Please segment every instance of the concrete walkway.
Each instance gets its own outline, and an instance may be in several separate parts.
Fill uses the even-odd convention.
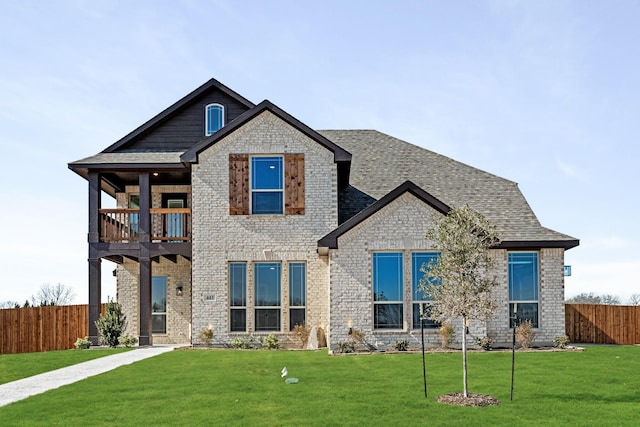
[[[0,407],[35,395],[109,371],[121,366],[129,364],[167,352],[182,346],[158,346],[156,347],[144,347],[129,351],[99,358],[85,362],[36,375],[8,383],[0,385]]]

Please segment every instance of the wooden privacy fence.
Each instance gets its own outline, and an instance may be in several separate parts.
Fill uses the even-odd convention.
[[[565,304],[565,326],[566,332],[571,342],[580,343],[611,344],[640,344],[640,306],[599,305],[583,304]]]
[[[74,348],[74,343],[78,337],[84,337],[88,335],[88,305],[71,305],[69,306],[49,306],[8,309],[0,309],[0,354],[36,352],[69,349]],[[104,313],[104,303],[101,309]]]

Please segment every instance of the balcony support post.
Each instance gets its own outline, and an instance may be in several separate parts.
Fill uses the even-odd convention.
[[[101,204],[101,175],[97,172],[89,172],[88,176],[89,194],[89,205],[88,209],[89,219],[89,228],[88,237],[89,247],[88,270],[88,290],[89,302],[88,323],[89,339],[94,346],[99,344],[98,332],[95,322],[100,317],[101,303],[101,260],[94,252],[92,243],[98,243],[100,238],[99,233],[99,211]]]
[[[139,242],[140,246],[139,269],[140,305],[139,345],[153,345],[152,334],[151,286],[152,278],[152,270],[150,253],[151,235],[151,219],[150,215],[151,199],[151,193],[150,176],[149,172],[141,172],[139,176],[139,188],[140,192],[139,205],[140,212],[139,217]]]

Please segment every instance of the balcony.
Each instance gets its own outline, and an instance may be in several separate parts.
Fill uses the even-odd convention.
[[[149,210],[150,216],[151,242],[191,242],[191,208],[154,208]],[[131,243],[138,242],[140,210],[136,209],[99,209],[99,224],[100,242],[109,243]]]

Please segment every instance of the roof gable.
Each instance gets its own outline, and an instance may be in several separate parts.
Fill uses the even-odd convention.
[[[120,151],[144,150],[163,151],[183,151],[189,148],[204,137],[204,109],[202,103],[207,104],[215,101],[226,104],[228,123],[247,110],[253,108],[254,104],[215,79],[211,79],[181,99],[104,150],[105,153]],[[172,122],[176,122],[175,126],[171,126]]]
[[[405,193],[410,193],[423,202],[442,214],[445,215],[450,211],[450,207],[419,187],[411,181],[406,181],[397,187],[377,201],[355,215],[318,241],[318,248],[338,249],[338,238],[379,211],[386,206],[390,204]]]
[[[262,102],[238,117],[234,121],[217,132],[199,142],[181,156],[181,160],[186,163],[198,163],[198,155],[205,150],[227,136],[239,129],[265,111],[268,111],[324,147],[334,153],[334,161],[350,163],[351,159],[351,154],[289,114],[272,103],[267,100],[262,101]]]

